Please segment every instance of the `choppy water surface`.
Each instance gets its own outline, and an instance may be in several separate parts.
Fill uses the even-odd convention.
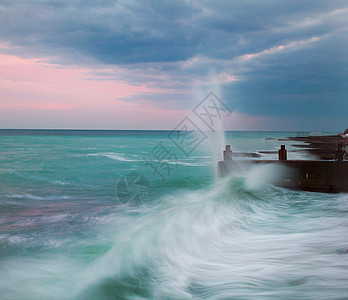
[[[275,170],[261,166],[244,174],[218,180],[214,175],[214,156],[208,141],[188,156],[178,155],[177,161],[167,160],[173,166],[165,180],[154,174],[153,169],[143,162],[160,141],[172,152],[179,150],[167,139],[167,132],[33,132],[4,132],[0,133],[0,299],[347,299],[348,292],[348,194],[333,195],[285,190],[268,184],[267,179]],[[115,190],[119,179],[129,172],[137,172],[147,177],[151,185],[151,194],[142,205],[124,205],[116,196]],[[292,133],[248,132],[228,132],[226,138],[234,151],[276,150],[279,142],[266,137],[285,137]]]

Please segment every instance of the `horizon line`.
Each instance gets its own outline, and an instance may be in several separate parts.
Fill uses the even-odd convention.
[[[42,130],[51,131],[55,130],[66,131],[172,131],[175,129],[98,129],[86,128],[82,129],[78,128],[0,128],[1,131],[8,130]],[[332,133],[337,131],[323,130],[239,130],[233,129],[235,130],[221,130],[224,131],[230,131],[251,132],[300,132],[298,133],[305,132],[310,132],[315,133],[324,132],[328,132]],[[214,132],[218,132],[216,131],[211,131]],[[210,130],[206,130],[207,132]]]

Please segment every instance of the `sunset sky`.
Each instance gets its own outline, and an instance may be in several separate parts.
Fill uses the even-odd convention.
[[[134,1],[88,0],[84,1],[66,0],[36,0],[28,1],[0,0],[0,128],[151,129],[172,129],[210,91],[215,91],[233,112],[226,127],[231,130],[313,130],[342,131],[348,127],[348,2],[340,0],[228,1]]]

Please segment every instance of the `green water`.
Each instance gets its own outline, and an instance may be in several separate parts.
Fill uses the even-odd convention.
[[[221,157],[221,144],[229,143],[234,152],[254,152],[260,150],[278,150],[279,142],[268,138],[281,138],[294,134],[285,132],[227,132],[225,141],[218,135],[210,135],[187,155],[168,138],[169,131],[0,131],[0,299],[345,299],[348,295],[348,194],[333,195],[285,190],[271,185],[267,179],[278,171],[262,166],[237,176],[223,179],[216,179],[216,163]],[[125,177],[129,184],[138,174],[146,178],[147,183],[140,192],[137,185],[129,186],[129,194],[136,194],[140,197],[130,199],[126,193],[123,199],[121,179]],[[290,158],[309,158],[304,153],[289,152]],[[274,153],[259,158],[269,159],[276,158]],[[292,150],[291,143],[287,143],[287,149]]]

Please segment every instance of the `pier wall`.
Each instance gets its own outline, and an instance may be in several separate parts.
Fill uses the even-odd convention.
[[[242,168],[246,168],[256,164],[269,164],[271,163],[285,167],[286,172],[283,174],[279,174],[279,179],[275,184],[275,185],[291,189],[307,190],[308,191],[333,193],[348,192],[348,161],[331,161],[309,160],[251,160],[247,161],[235,160],[227,160],[218,162],[219,176],[225,176],[234,172],[239,172]]]

